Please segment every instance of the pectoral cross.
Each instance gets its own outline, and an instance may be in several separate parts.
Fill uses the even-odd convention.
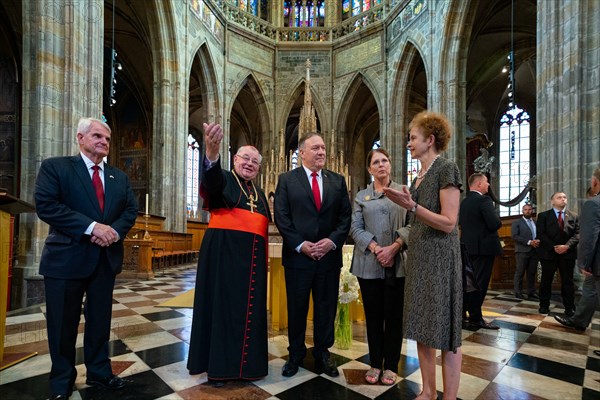
[[[251,208],[251,212],[254,213],[254,209],[258,207],[257,206],[255,203],[255,201],[258,199],[253,195],[249,195],[248,198],[249,202],[245,203]]]

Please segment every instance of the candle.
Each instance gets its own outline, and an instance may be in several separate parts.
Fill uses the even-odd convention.
[[[145,204],[146,215],[148,215],[149,207],[149,195],[150,194],[146,193]]]

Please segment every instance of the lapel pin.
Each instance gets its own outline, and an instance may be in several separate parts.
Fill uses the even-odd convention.
[[[114,179],[114,176],[113,175],[109,175],[109,178]]]

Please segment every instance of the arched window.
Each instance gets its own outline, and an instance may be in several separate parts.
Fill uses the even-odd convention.
[[[499,151],[499,199],[502,201],[507,201],[515,198],[525,187],[530,177],[531,168],[530,159],[530,115],[524,110],[516,106],[506,111],[500,120]],[[530,202],[530,198],[526,197],[518,204],[512,207],[508,207],[500,206],[500,216],[519,215],[523,204]]]
[[[188,218],[194,218],[198,217],[199,199],[199,188],[200,156],[200,146],[194,137],[190,134],[188,134],[187,157],[187,161],[186,165],[187,171],[186,178],[186,200],[187,214]]]
[[[309,27],[324,26],[325,8],[325,0],[294,0],[296,1],[285,0],[283,4],[284,26],[289,27]]]

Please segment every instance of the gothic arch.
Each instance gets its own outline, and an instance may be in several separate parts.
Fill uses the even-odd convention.
[[[188,69],[189,73],[189,119],[188,124],[191,130],[198,132],[202,132],[202,123],[217,121],[220,108],[219,106],[220,100],[213,58],[209,47],[204,43],[199,46],[192,59]]]
[[[379,96],[375,95],[377,91],[367,77],[361,73],[356,73],[343,95],[336,126],[340,129],[336,134],[336,138],[342,142],[337,148],[345,151],[348,156],[350,173],[354,178],[353,187],[349,189],[353,192],[356,187],[360,188],[365,186],[367,177],[364,166],[367,153],[371,148],[374,140],[381,136],[381,124],[382,114]]]
[[[418,112],[428,108],[428,85],[429,81],[425,59],[422,57],[422,53],[415,43],[408,40],[404,43],[401,55],[396,64],[395,77],[391,99],[391,113],[394,117],[389,139],[384,142],[389,148],[392,159],[394,174],[397,181],[403,181],[406,174],[406,141],[409,123]]]
[[[232,153],[241,146],[247,144],[255,146],[261,153],[265,153],[266,149],[262,149],[263,141],[267,141],[271,130],[269,112],[267,107],[265,94],[259,82],[253,73],[249,73],[240,83],[236,89],[237,94],[234,99],[230,109],[228,120],[230,143]]]
[[[282,109],[280,125],[284,131],[286,156],[290,150],[296,150],[298,142],[298,121],[296,121],[295,110],[297,110],[299,119],[300,110],[303,104],[306,87],[306,79],[303,77],[298,77],[294,83],[289,86],[295,89],[289,91],[291,94],[287,97],[287,101],[282,105]],[[311,83],[311,94],[312,104],[315,110],[317,122],[317,128],[322,134],[327,130],[326,123],[323,117],[324,113],[324,106],[321,98]],[[292,118],[293,122],[288,123]]]

